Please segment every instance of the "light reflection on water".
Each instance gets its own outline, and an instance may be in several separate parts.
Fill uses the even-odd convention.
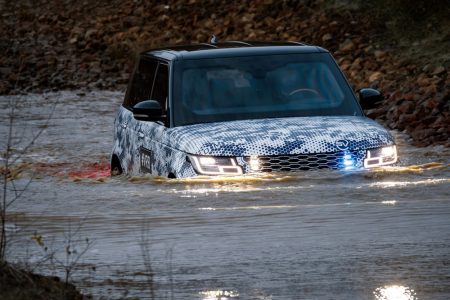
[[[343,203],[315,204],[291,205],[262,205],[244,206],[234,207],[236,206],[226,207],[201,207],[197,210],[206,211],[220,211],[241,210],[253,210],[272,209],[270,210],[277,209],[289,209],[303,207],[323,207],[321,208],[329,207],[348,206],[352,205],[356,205],[357,203],[347,202]],[[387,206],[394,206],[398,204],[398,200],[387,200],[379,202],[366,202],[358,203],[359,205],[377,205],[379,204]]]
[[[414,290],[406,286],[398,285],[387,285],[389,286],[380,287],[376,289],[373,293],[375,297],[376,300],[418,300],[418,299]]]
[[[443,183],[447,182],[450,183],[450,179],[444,178],[440,178],[436,179],[430,179],[414,181],[395,181],[375,182],[370,184],[369,186],[372,187],[390,188],[393,187],[402,187],[412,185],[427,185]]]
[[[217,290],[209,290],[207,291],[203,291],[199,293],[201,295],[202,299],[203,300],[226,300],[239,297],[239,293],[237,291]]]
[[[397,200],[387,200],[380,202],[385,205],[396,205],[398,203]]]
[[[430,178],[417,180],[417,178],[412,178],[408,180],[385,180],[393,176],[408,173],[414,173],[433,170],[434,169],[445,169],[449,165],[440,163],[428,163],[428,164],[404,166],[402,167],[388,167],[378,168],[371,170],[359,170],[347,172],[327,171],[321,170],[304,173],[293,173],[289,174],[279,173],[254,174],[241,176],[223,176],[217,177],[201,176],[192,178],[180,179],[170,179],[159,177],[142,176],[132,177],[127,180],[136,184],[149,182],[162,186],[157,190],[165,193],[170,192],[176,194],[181,194],[185,197],[195,197],[195,195],[217,195],[222,192],[231,193],[248,193],[272,191],[288,192],[297,190],[315,188],[319,183],[322,187],[327,181],[330,186],[334,186],[337,182],[342,187],[349,187],[357,189],[361,189],[365,187],[372,188],[402,188],[410,186],[431,185],[450,183],[450,178]],[[365,183],[360,180],[365,178],[372,181]],[[167,188],[170,186],[174,188]]]
[[[263,206],[252,206],[232,207],[223,207],[219,208],[218,206],[217,208],[211,207],[207,207],[199,208],[199,210],[213,211],[218,210],[243,210],[247,209],[251,210],[266,209],[279,209],[290,208],[294,208],[299,207],[296,205],[267,205]]]
[[[222,186],[215,186],[195,187],[191,187],[187,186],[182,190],[173,189],[169,191],[174,194],[192,195],[201,194],[205,195],[210,194],[217,194],[222,192],[233,193],[245,193],[267,191],[289,190],[298,189],[302,187],[287,186],[281,187],[260,187],[245,185],[224,185]],[[169,192],[162,189],[158,191],[165,192]]]

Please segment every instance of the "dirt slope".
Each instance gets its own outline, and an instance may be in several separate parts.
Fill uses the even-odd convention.
[[[68,0],[6,1],[1,2],[0,37],[0,93],[37,92],[53,89],[83,88],[124,89],[137,53],[145,49],[172,44],[206,42],[213,33],[223,40],[300,41],[319,45],[330,50],[356,90],[368,86],[379,88],[387,97],[383,107],[368,113],[390,127],[409,132],[417,145],[442,144],[449,146],[450,120],[450,79],[448,75],[449,59],[443,52],[447,52],[450,39],[448,33],[438,31],[446,24],[432,23],[428,31],[434,30],[437,36],[426,45],[428,36],[416,37],[416,43],[392,35],[388,36],[389,22],[384,23],[368,14],[364,9],[347,5],[336,6],[327,1],[294,1],[260,0],[248,2],[228,1],[169,0],[162,4],[158,1],[114,0],[80,1]]]

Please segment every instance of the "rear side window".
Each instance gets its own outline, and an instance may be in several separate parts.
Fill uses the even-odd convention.
[[[158,62],[156,61],[144,58],[141,58],[136,68],[132,79],[129,85],[125,96],[124,105],[126,107],[131,108],[137,103],[142,101],[151,99],[151,94]]]

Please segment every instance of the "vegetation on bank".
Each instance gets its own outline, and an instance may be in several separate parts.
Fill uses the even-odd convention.
[[[27,300],[31,299],[36,300],[79,300],[84,299],[82,295],[72,284],[61,282],[58,277],[44,276],[15,268],[5,263],[0,263],[0,300]]]
[[[43,276],[36,274],[29,270],[23,270],[10,264],[9,248],[15,239],[15,232],[6,228],[12,224],[11,210],[15,203],[23,200],[25,193],[33,180],[33,175],[23,179],[22,173],[26,171],[27,165],[22,160],[46,128],[53,114],[56,103],[54,103],[50,113],[38,129],[34,128],[30,134],[24,125],[29,117],[26,113],[26,101],[20,97],[12,97],[2,103],[7,112],[3,117],[5,122],[5,134],[0,141],[0,262],[0,300],[43,299],[83,299],[82,294],[76,290],[75,286],[69,283],[70,276],[78,261],[90,246],[89,239],[84,240],[86,245],[80,252],[73,251],[74,244],[80,241],[69,228],[64,244],[65,260],[59,260],[55,251],[44,245],[41,236],[37,235],[32,237],[43,250],[43,261],[48,261],[53,265],[65,270],[65,281],[61,283],[58,277]]]

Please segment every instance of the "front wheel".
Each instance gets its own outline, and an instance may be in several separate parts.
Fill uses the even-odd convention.
[[[117,176],[122,174],[123,172],[123,170],[120,164],[120,162],[117,156],[113,156],[111,162],[111,176]]]

